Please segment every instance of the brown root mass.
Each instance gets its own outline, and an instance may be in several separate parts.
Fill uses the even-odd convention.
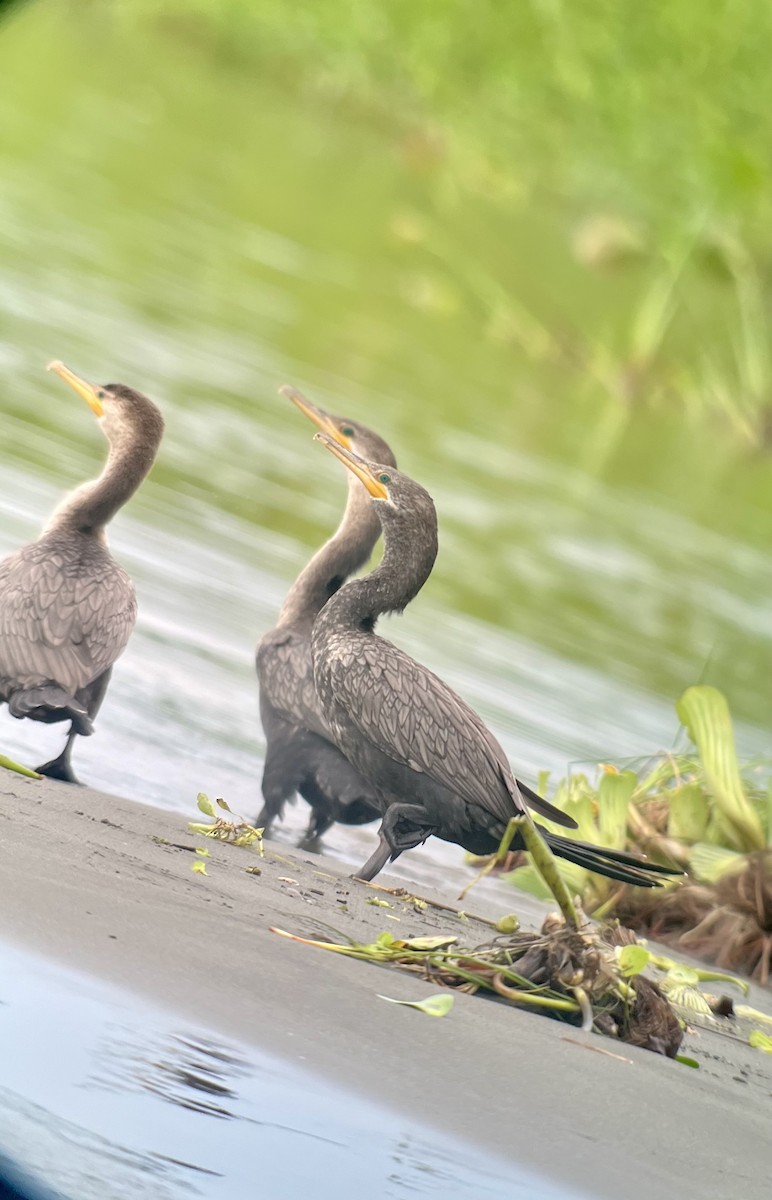
[[[772,849],[746,855],[744,869],[725,876],[715,884],[688,883],[668,891],[643,896],[640,889],[624,887],[615,906],[615,913],[624,924],[655,939],[687,951],[726,970],[743,973],[767,986],[772,969]]]
[[[525,994],[559,997],[579,1003],[582,1012],[555,1011],[545,1008],[540,1011],[575,1025],[591,1026],[610,1037],[675,1058],[683,1037],[683,1030],[671,1005],[654,982],[640,975],[628,980],[621,979],[614,947],[636,942],[634,934],[613,924],[600,929],[589,924],[575,931],[556,917],[547,917],[539,934],[519,933],[468,952],[468,959],[460,952],[455,964],[473,978],[463,985],[465,991],[490,990],[508,1002],[533,1010],[534,1001]],[[424,975],[446,986],[459,986],[459,977],[451,964],[426,964]]]

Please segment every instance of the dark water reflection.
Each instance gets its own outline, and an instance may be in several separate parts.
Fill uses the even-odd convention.
[[[0,1042],[4,1053],[0,1089],[0,1149],[70,1200],[184,1200],[189,1197],[236,1200],[257,1195],[289,1200],[305,1194],[326,1198],[362,1195],[398,1200],[402,1197],[516,1197],[555,1200],[574,1195],[469,1145],[452,1142],[433,1129],[348,1093],[288,1062],[220,1038],[210,1030],[180,1027],[176,1018],[84,975],[70,972],[4,944],[0,948]]]
[[[112,547],[137,581],[141,612],[138,629],[117,671],[94,737],[77,749],[80,773],[89,783],[169,807],[188,810],[198,789],[224,796],[247,817],[256,810],[261,758],[252,652],[295,572],[336,522],[345,489],[340,470],[310,441],[311,430],[275,390],[286,380],[308,389],[319,402],[377,425],[436,498],[441,520],[441,554],[433,577],[405,618],[388,632],[458,687],[492,724],[525,778],[581,761],[619,760],[672,744],[677,729],[672,704],[683,688],[703,677],[727,691],[745,750],[763,750],[772,713],[769,687],[772,567],[768,552],[772,473],[709,425],[623,407],[596,383],[502,335],[480,280],[522,304],[539,302],[555,320],[567,303],[560,281],[538,265],[559,256],[564,230],[533,214],[493,210],[484,196],[443,188],[441,180],[412,170],[392,135],[337,106],[329,109],[235,71],[152,22],[118,28],[88,5],[22,7],[0,40],[0,332],[0,555],[35,535],[61,492],[96,471],[104,448],[87,410],[42,370],[54,355],[101,380],[120,378],[144,388],[163,404],[169,430],[153,478],[113,527]],[[0,715],[2,748],[34,763],[49,757],[61,734]],[[613,321],[627,285],[606,280],[583,320]],[[360,855],[358,840],[336,830],[329,847],[350,860]]]

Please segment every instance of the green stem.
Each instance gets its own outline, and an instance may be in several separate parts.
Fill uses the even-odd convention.
[[[37,779],[43,778],[37,772],[18,763],[4,755],[0,754],[0,766],[6,769],[30,778]]]
[[[580,922],[572,899],[565,882],[559,872],[555,858],[544,840],[528,817],[521,817],[516,819],[533,862],[556,901],[567,925],[575,929],[579,928]]]

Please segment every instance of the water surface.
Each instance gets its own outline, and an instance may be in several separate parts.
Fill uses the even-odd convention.
[[[412,1196],[568,1200],[579,1195],[416,1121],[342,1089],[291,1062],[226,1039],[202,1023],[200,1028],[106,984],[4,944],[0,946],[0,1041],[3,1047],[3,1077],[0,1086],[0,1147],[42,1181],[72,1200],[237,1200],[256,1195],[286,1200],[308,1193],[325,1200],[361,1194],[391,1200]]]

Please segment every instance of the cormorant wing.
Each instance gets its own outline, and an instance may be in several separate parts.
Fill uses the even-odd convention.
[[[322,715],[314,682],[310,642],[308,635],[295,629],[279,628],[271,631],[262,638],[257,649],[256,662],[261,695],[267,699],[274,710],[285,719],[331,741],[330,732]]]
[[[90,564],[88,570],[42,538],[0,562],[0,679],[25,688],[52,680],[72,695],[106,671],[124,650],[136,620],[135,590],[127,574],[109,558]]]
[[[526,809],[504,751],[476,713],[437,676],[389,642],[376,636],[337,651],[329,663],[335,700],[345,707],[349,719],[368,742],[388,757],[428,777],[464,799],[492,812],[504,823]]]

